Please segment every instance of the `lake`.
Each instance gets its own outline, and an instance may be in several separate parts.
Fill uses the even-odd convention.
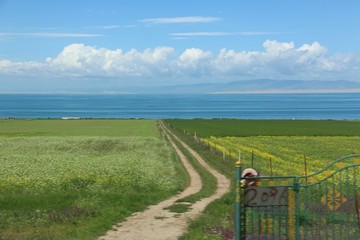
[[[196,118],[207,118],[268,119],[353,119],[360,119],[360,93],[326,93],[322,94],[203,94],[199,95],[185,94],[158,95],[152,94],[125,94],[121,95],[99,94],[0,94],[0,118],[58,118],[69,117],[92,118],[144,118],[148,119],[179,118],[189,119]]]

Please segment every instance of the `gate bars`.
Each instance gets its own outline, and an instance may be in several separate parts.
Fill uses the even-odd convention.
[[[236,163],[235,220],[235,232],[236,240],[271,240],[287,239],[291,240],[330,239],[360,239],[360,154],[343,157],[335,161],[316,173],[305,176],[266,176],[254,177],[245,179],[257,182],[256,186],[247,186],[241,177],[242,167],[240,160]]]

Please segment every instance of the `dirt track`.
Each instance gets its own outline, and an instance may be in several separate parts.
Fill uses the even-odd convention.
[[[187,145],[175,136],[161,123],[161,125],[166,135],[170,134],[188,150],[197,160],[200,164],[216,177],[217,181],[217,189],[214,194],[209,197],[202,199],[191,205],[190,210],[182,214],[170,212],[163,208],[165,208],[173,204],[176,200],[193,194],[201,190],[202,184],[200,176],[188,161],[185,156],[172,140],[169,140],[179,156],[190,176],[190,185],[180,193],[156,205],[149,206],[149,208],[143,212],[134,213],[123,222],[116,225],[103,236],[97,240],[113,240],[117,239],[122,240],[140,240],[144,239],[151,240],[173,240],[183,235],[187,228],[189,221],[197,217],[209,203],[221,197],[230,190],[230,181],[224,176],[212,168],[194,151]]]

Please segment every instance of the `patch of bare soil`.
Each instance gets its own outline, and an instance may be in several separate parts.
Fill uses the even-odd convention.
[[[129,217],[123,222],[117,224],[103,236],[97,239],[100,240],[141,240],[145,239],[150,240],[172,240],[177,239],[185,233],[190,220],[195,219],[205,208],[208,204],[215,200],[220,198],[230,190],[230,181],[223,175],[212,168],[193,150],[169,131],[162,123],[161,125],[165,134],[168,135],[170,134],[188,150],[197,160],[200,164],[216,177],[217,181],[217,189],[214,194],[209,197],[202,199],[191,205],[191,207],[186,213],[173,213],[166,209],[164,209],[174,204],[176,200],[180,199],[193,194],[201,190],[202,186],[201,178],[195,169],[191,165],[183,153],[174,143],[169,137],[170,142],[179,156],[190,176],[190,185],[180,193],[156,205],[149,206],[149,208],[143,212],[138,212]]]

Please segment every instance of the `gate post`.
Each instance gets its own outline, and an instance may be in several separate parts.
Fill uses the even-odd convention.
[[[295,204],[295,236],[295,240],[298,240],[300,235],[299,229],[300,231],[299,220],[299,198],[300,184],[299,179],[297,176],[294,181],[293,192],[294,190],[295,196],[295,200],[294,198]]]
[[[242,199],[241,192],[241,162],[240,160],[236,162],[236,172],[235,191],[236,195],[235,198],[235,239],[237,240],[241,240],[242,221],[241,212],[241,197]]]

